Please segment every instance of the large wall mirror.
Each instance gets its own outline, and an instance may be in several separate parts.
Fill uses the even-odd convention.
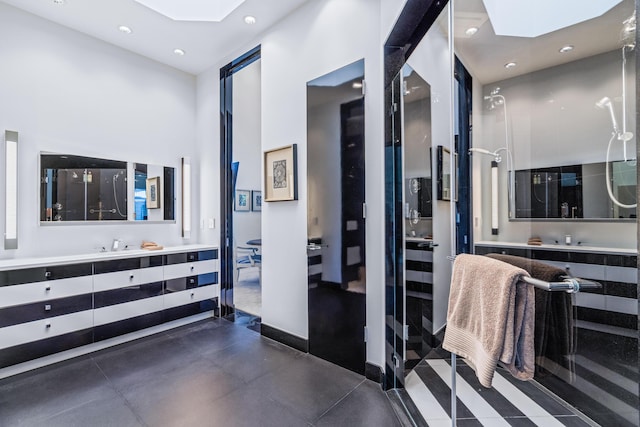
[[[41,223],[62,223],[91,221],[102,222],[127,221],[175,221],[175,169],[171,167],[63,154],[42,153],[40,157],[40,210],[39,215]]]

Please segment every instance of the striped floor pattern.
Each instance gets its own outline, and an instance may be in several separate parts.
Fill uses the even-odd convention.
[[[496,372],[491,389],[486,389],[479,384],[472,369],[459,360],[456,379],[457,399],[457,426],[488,426],[492,427],[509,426],[559,426],[583,426],[596,425],[587,422],[566,407],[531,383],[518,381],[503,372]],[[450,388],[451,378],[451,367],[448,360],[436,359],[425,359],[405,377],[405,387],[409,395],[429,426],[436,427],[451,426]]]

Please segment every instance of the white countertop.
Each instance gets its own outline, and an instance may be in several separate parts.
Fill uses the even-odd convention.
[[[164,255],[183,252],[209,250],[217,249],[216,246],[196,244],[182,246],[166,247],[160,250],[144,250],[140,249],[103,252],[95,252],[80,254],[50,257],[26,258],[21,258],[0,260],[0,271],[4,271],[25,268],[32,268],[70,264],[105,261],[138,257]]]
[[[638,251],[634,249],[604,247],[580,245],[545,244],[539,245],[529,245],[525,243],[513,242],[489,241],[476,241],[473,245],[480,246],[505,247],[516,248],[540,249],[560,251],[573,252],[585,252],[604,253],[628,255],[637,255]]]

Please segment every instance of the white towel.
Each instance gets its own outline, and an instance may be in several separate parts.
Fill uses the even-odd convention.
[[[446,329],[443,344],[444,349],[464,357],[474,370],[481,384],[486,387],[491,387],[493,376],[498,363],[502,363],[514,377],[523,380],[533,379],[534,370],[534,288],[521,280],[522,276],[529,276],[526,271],[503,262],[483,256],[461,254],[456,257],[453,268]]]

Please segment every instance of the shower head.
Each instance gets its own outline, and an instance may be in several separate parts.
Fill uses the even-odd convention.
[[[486,155],[493,156],[495,161],[499,164],[502,160],[502,158],[498,152],[499,150],[492,152],[488,150],[480,148],[469,148],[468,152],[471,153],[475,152]]]
[[[613,131],[616,136],[618,140],[627,142],[633,138],[633,132],[622,132],[619,130],[612,103],[610,99],[606,96],[601,99],[594,104],[599,108],[604,109],[608,109],[612,123]]]
[[[608,109],[610,114],[611,119],[613,128],[613,132],[619,135],[619,130],[612,103],[610,99],[606,96],[601,99],[594,104],[599,108],[604,109]]]

